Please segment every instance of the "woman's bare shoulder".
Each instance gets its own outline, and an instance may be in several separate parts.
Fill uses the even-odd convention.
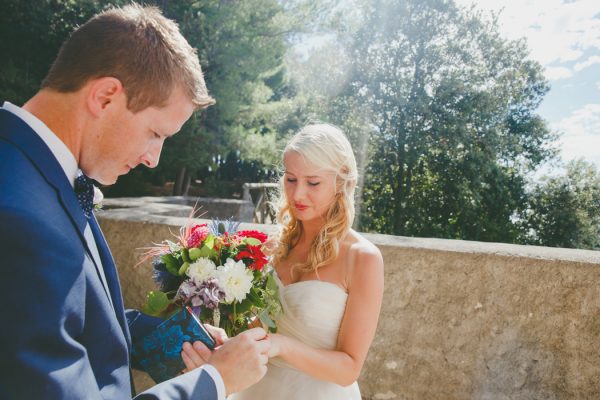
[[[373,273],[383,275],[383,257],[378,247],[358,233],[353,230],[352,229],[347,237],[348,250],[350,274],[354,276],[363,276],[363,274],[372,275]]]
[[[371,257],[381,257],[381,253],[378,247],[371,242],[359,233],[351,229],[346,237],[346,243],[347,243],[349,252],[354,256]]]

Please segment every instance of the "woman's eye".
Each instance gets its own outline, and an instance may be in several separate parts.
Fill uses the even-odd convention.
[[[319,182],[308,182],[309,185],[315,187],[313,186],[317,186],[321,183]]]
[[[296,179],[288,178],[287,177],[287,182],[291,183],[295,183],[297,181]]]

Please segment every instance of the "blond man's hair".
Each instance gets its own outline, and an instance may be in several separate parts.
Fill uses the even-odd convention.
[[[333,173],[336,184],[335,196],[324,217],[325,222],[317,236],[311,244],[308,256],[306,261],[292,266],[292,276],[296,272],[314,272],[318,275],[318,269],[333,262],[339,254],[339,244],[351,227],[355,215],[354,196],[358,176],[357,167],[353,151],[347,138],[339,128],[328,124],[312,124],[305,127],[296,134],[287,145],[284,151],[284,155],[290,152],[295,152],[299,154],[307,161],[324,171]],[[275,265],[280,261],[286,259],[290,251],[298,242],[303,232],[302,222],[293,215],[289,201],[285,196],[284,183],[285,176],[280,178],[280,195],[278,215],[278,220],[281,225],[281,230],[273,252],[273,261]]]
[[[178,87],[184,90],[196,108],[204,108],[214,104],[214,100],[208,93],[196,52],[181,34],[175,22],[163,16],[158,8],[133,4],[120,8],[112,8],[98,14],[74,31],[62,46],[48,74],[42,83],[42,87],[65,93],[77,91],[90,80],[105,77],[113,77],[120,80],[127,96],[127,108],[134,113],[152,106],[159,108],[165,105],[173,90]]]

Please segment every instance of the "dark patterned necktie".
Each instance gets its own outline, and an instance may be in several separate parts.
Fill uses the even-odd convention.
[[[76,178],[75,183],[74,189],[79,203],[86,217],[91,218],[93,207],[94,189],[93,180],[82,174]]]

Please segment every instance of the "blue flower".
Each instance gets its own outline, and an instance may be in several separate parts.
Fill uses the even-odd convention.
[[[235,221],[231,219],[224,220],[214,219],[210,225],[210,229],[212,233],[216,236],[220,236],[227,232],[227,233],[232,234],[238,231],[239,225],[240,227],[241,222]]]

